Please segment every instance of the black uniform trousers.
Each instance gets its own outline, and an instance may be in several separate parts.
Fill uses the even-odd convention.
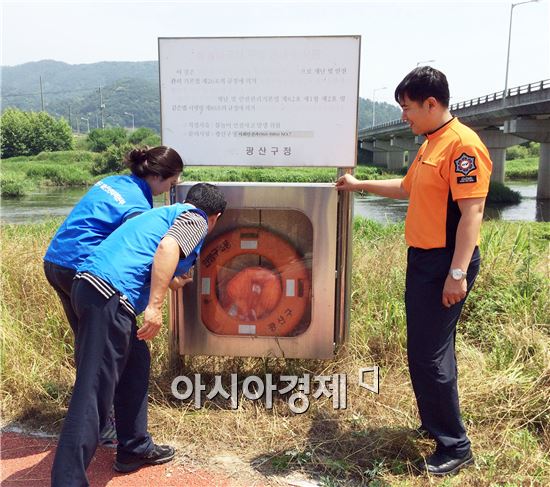
[[[72,282],[76,272],[75,270],[65,267],[46,261],[44,261],[44,272],[49,283],[54,289],[59,297],[68,320],[75,336],[77,335],[78,320],[71,303],[71,292]]]
[[[405,297],[407,320],[407,350],[410,375],[422,424],[435,440],[437,444],[437,451],[456,457],[462,456],[469,450],[470,445],[460,413],[457,383],[457,369],[455,351],[456,327],[465,299],[449,308],[442,305],[442,293],[452,260],[454,249],[439,248],[427,250],[409,247],[408,252]],[[476,247],[467,271],[467,291],[471,289],[479,270],[480,259],[479,249]]]
[[[97,448],[100,431],[105,424],[114,400],[118,444],[117,454],[124,462],[124,457],[147,454],[153,447],[153,442],[147,431],[147,407],[150,354],[145,342],[137,339],[136,320],[121,304],[118,292],[107,299],[85,279],[75,279],[72,289],[72,305],[78,318],[79,325],[76,336],[76,379],[72,396],[55,455],[51,478],[53,487],[81,487],[89,485],[85,472]]]

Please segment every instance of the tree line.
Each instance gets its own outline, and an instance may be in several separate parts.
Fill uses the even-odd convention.
[[[4,159],[20,156],[33,156],[43,152],[65,151],[74,149],[75,138],[67,122],[64,118],[57,119],[48,113],[42,112],[27,112],[11,108],[3,112],[0,121],[2,132],[0,147],[0,156]],[[157,146],[161,144],[160,136],[150,128],[142,127],[130,132],[121,127],[111,127],[104,129],[93,129],[85,138],[85,148],[92,152],[100,153],[92,168],[92,173],[99,174],[122,170],[123,155],[137,145]]]

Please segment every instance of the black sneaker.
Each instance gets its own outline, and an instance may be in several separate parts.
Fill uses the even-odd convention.
[[[105,426],[100,433],[99,444],[102,445],[113,445],[117,443],[116,424],[115,422],[114,411],[112,410],[110,415]]]
[[[116,459],[113,467],[115,471],[123,473],[128,473],[136,470],[145,465],[157,465],[166,463],[173,459],[175,455],[175,450],[173,447],[166,445],[158,445],[154,444],[150,452],[142,456],[130,455],[120,455],[117,453]]]
[[[432,475],[437,476],[443,476],[457,473],[461,469],[474,463],[474,458],[470,449],[466,453],[459,457],[451,456],[437,451],[426,460],[423,462],[419,462],[418,468]]]

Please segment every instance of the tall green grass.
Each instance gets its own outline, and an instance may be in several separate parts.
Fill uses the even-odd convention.
[[[3,173],[0,176],[0,194],[2,197],[15,198],[21,197],[27,194],[33,186],[31,182],[25,178],[23,174]]]
[[[284,399],[276,399],[272,410],[241,397],[239,410],[231,411],[226,400],[207,401],[204,409],[194,410],[191,399],[177,402],[170,394],[170,382],[179,372],[168,369],[167,328],[151,344],[150,429],[157,440],[179,444],[180,452],[207,463],[213,452],[234,454],[252,462],[265,474],[306,471],[327,485],[390,485],[425,486],[429,480],[412,474],[411,463],[434,448],[429,440],[416,441],[410,432],[419,422],[408,376],[405,347],[406,329],[403,298],[406,248],[403,238],[403,225],[382,225],[363,219],[354,220],[350,338],[332,361],[203,357],[186,358],[185,375],[202,372],[204,380],[213,380],[213,374],[222,373],[225,382],[230,372],[246,375],[272,373],[348,374],[348,409],[335,412],[330,398],[311,399],[309,411],[301,415],[291,414]],[[461,406],[476,458],[477,465],[442,483],[447,486],[550,485],[550,272],[550,224],[485,222],[482,234],[482,269],[459,322],[457,345]],[[60,220],[34,225],[8,225],[2,227],[1,255],[2,385],[1,396],[2,418],[58,431],[69,400],[73,375],[71,333],[57,298],[43,277],[41,257]],[[381,366],[380,395],[375,395],[357,386],[357,369],[372,365]]]

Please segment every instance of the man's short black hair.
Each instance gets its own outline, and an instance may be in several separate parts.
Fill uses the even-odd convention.
[[[216,185],[205,183],[197,183],[190,188],[187,194],[185,202],[189,203],[202,210],[209,216],[224,212],[227,203],[223,194]]]
[[[439,103],[445,107],[449,107],[450,94],[447,80],[445,75],[440,71],[429,66],[420,66],[411,71],[399,84],[395,90],[395,99],[400,105],[406,96],[412,101],[423,103],[428,97],[434,97]]]

